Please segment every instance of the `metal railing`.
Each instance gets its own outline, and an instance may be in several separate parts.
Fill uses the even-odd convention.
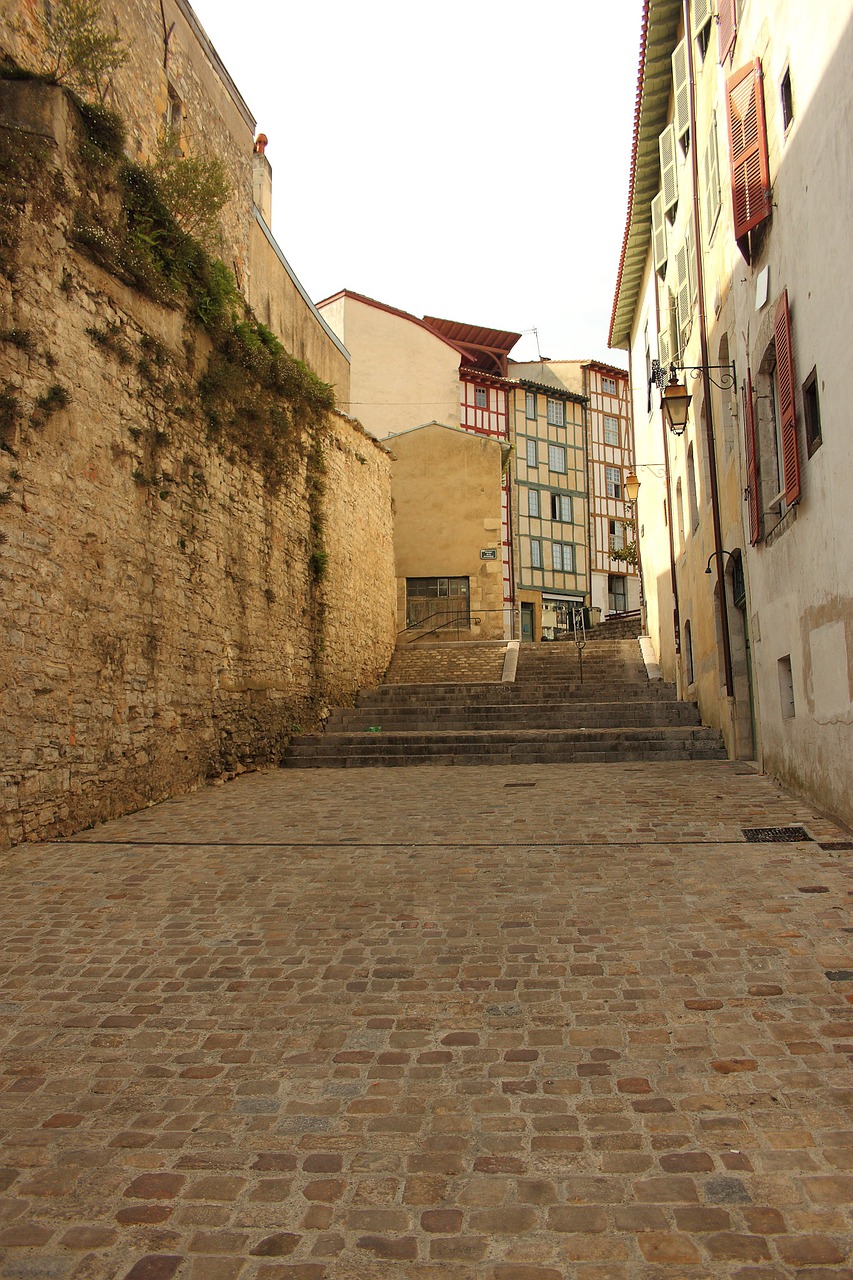
[[[572,608],[571,616],[572,636],[577,649],[579,669],[579,683],[583,685],[583,650],[586,644],[585,609],[581,606]]]
[[[480,625],[483,615],[492,614],[499,614],[503,617],[505,609],[497,609],[477,610],[476,614],[471,614],[469,608],[454,611],[442,610],[435,611],[423,617],[410,620],[405,628],[397,633],[398,637],[411,635],[419,640],[441,633],[453,632],[458,641],[463,633],[470,633]]]

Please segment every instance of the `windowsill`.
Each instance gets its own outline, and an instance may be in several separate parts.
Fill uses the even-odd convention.
[[[767,531],[764,538],[764,542],[765,546],[769,547],[796,521],[799,508],[799,504],[794,504],[786,509],[772,529]]]

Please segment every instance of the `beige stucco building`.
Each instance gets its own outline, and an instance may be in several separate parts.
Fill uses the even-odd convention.
[[[677,678],[684,696],[698,699],[705,721],[721,726],[731,756],[756,757],[764,768],[846,822],[853,819],[853,551],[845,529],[853,440],[846,403],[853,267],[853,2],[834,0],[816,14],[789,0],[650,1],[645,13],[628,219],[613,312],[610,344],[630,351],[638,470],[640,542],[649,624],[666,676]],[[659,390],[650,384],[654,361],[674,366],[693,397],[685,432],[678,437],[663,428]]]
[[[470,433],[457,426],[431,423],[397,434],[389,443],[392,453],[392,487],[399,632],[409,627],[412,636],[428,634],[444,640],[490,640],[504,637],[503,592],[500,551],[502,535],[502,471],[508,450],[496,439]]]
[[[521,335],[433,317],[420,318],[350,290],[344,290],[318,303],[319,312],[346,347],[351,359],[351,397],[348,408],[376,438],[385,440],[433,421],[508,446],[510,417],[509,398],[515,385],[507,375],[507,356]],[[501,517],[498,553],[502,584],[503,632],[512,636],[516,624],[514,614],[515,597],[511,510],[511,476],[507,470],[497,476]],[[432,577],[447,577],[437,557]],[[437,455],[434,465],[438,474],[444,474],[444,459]]]

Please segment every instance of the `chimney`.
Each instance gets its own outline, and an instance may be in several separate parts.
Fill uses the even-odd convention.
[[[253,149],[253,201],[267,226],[271,227],[272,172],[271,166],[265,155],[265,150],[269,140],[265,134],[261,133],[256,138]]]

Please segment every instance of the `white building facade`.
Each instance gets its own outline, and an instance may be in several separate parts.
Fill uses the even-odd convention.
[[[648,0],[645,11],[628,217],[611,327],[610,345],[630,352],[637,472],[641,483],[637,514],[648,627],[667,677],[678,679],[683,696],[697,699],[706,722],[721,726],[730,755],[756,759],[763,768],[841,820],[853,824],[853,544],[847,530],[853,439],[846,385],[853,310],[853,0],[827,0],[817,11],[790,0]],[[678,437],[664,426],[659,387],[650,383],[654,360],[675,373],[692,397],[685,431]]]

